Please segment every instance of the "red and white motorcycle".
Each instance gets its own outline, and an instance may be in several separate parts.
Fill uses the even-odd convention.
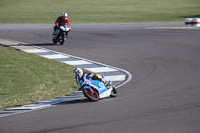
[[[65,40],[66,40],[68,33],[70,30],[70,28],[69,28],[67,23],[61,23],[54,33],[53,34],[53,42],[55,45],[58,41],[60,44],[61,45],[63,45]]]

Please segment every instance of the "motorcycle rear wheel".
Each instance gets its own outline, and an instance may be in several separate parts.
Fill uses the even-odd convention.
[[[110,96],[113,97],[117,97],[117,91],[114,86],[113,89],[111,92]]]
[[[93,90],[93,92],[91,92],[89,88],[84,88],[83,91],[84,94],[89,100],[94,101],[98,101],[99,100],[99,96],[97,90]]]

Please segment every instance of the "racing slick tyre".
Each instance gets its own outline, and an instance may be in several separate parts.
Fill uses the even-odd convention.
[[[57,44],[57,40],[58,39],[54,38],[52,39],[54,44]]]
[[[84,88],[83,90],[84,96],[86,96],[89,100],[94,101],[98,101],[99,99],[99,95],[97,90],[93,90],[93,92],[91,92],[89,88]]]
[[[117,97],[117,91],[114,86],[113,89],[111,92],[110,96],[113,97]]]
[[[60,45],[63,45],[64,43],[64,34],[62,32],[59,37],[59,41]]]

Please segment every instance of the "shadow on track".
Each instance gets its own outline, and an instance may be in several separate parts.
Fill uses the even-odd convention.
[[[14,45],[10,44],[12,45],[7,45],[7,47],[20,46],[53,46],[58,45],[60,44],[49,43],[45,43],[31,44],[25,44],[21,43],[23,44],[12,44]],[[5,46],[6,46],[6,45],[5,44]]]
[[[51,46],[58,45],[60,44],[48,43],[40,43],[36,44],[28,44],[26,45],[33,46]]]
[[[85,103],[89,103],[93,102],[87,99],[78,99],[80,100],[76,100],[68,101],[57,104],[55,105],[63,105],[68,104],[72,104]]]

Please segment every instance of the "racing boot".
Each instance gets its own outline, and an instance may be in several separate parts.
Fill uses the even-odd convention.
[[[111,79],[110,81],[108,81],[104,78],[100,79],[105,85],[108,90],[112,84],[112,83]]]
[[[68,36],[68,32],[66,32],[66,39]]]
[[[110,81],[105,81],[105,85],[108,90],[112,84],[112,83],[111,79]]]

